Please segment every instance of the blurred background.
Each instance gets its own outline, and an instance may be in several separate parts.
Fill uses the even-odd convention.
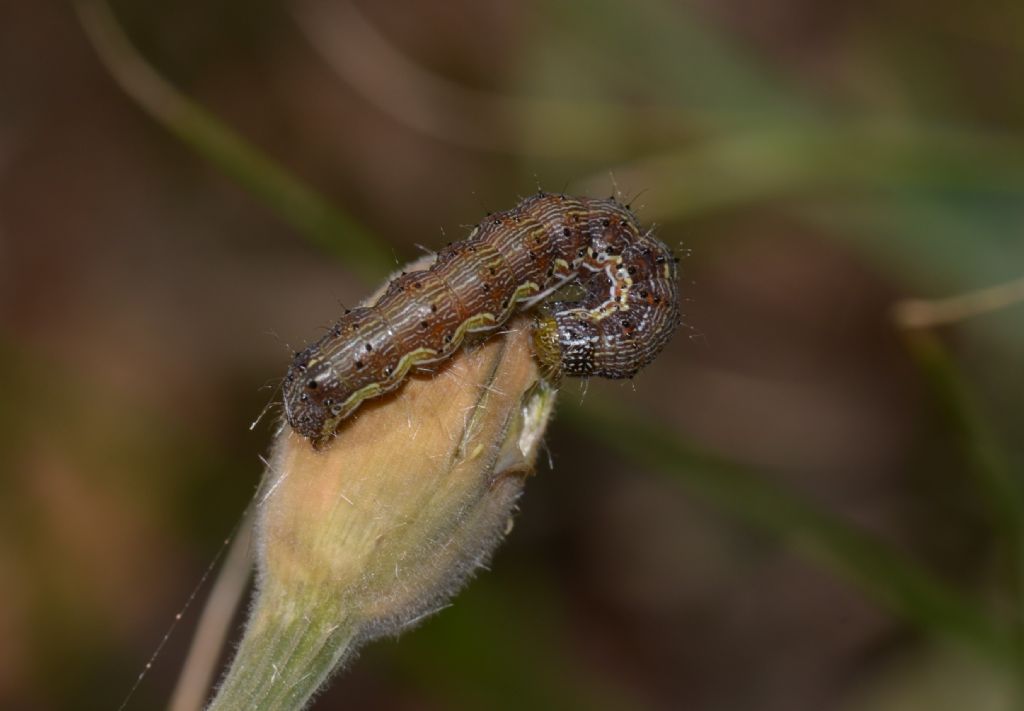
[[[682,254],[686,324],[660,359],[632,383],[567,383],[548,441],[550,458],[528,484],[515,529],[490,566],[446,610],[396,641],[374,642],[316,703],[316,708],[445,709],[1012,709],[1024,704],[1022,455],[1024,212],[1024,6],[1018,2],[742,0],[454,0],[438,3],[307,0],[190,0],[72,4],[0,0],[0,706],[11,709],[117,708],[244,510],[260,476],[273,421],[250,429],[297,346],[304,345],[397,265],[469,232],[466,226],[540,188],[598,196],[620,192]],[[210,583],[206,583],[127,706],[160,709],[170,696]]]

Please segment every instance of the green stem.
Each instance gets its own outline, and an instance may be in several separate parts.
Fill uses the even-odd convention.
[[[358,630],[355,621],[339,613],[338,602],[334,597],[310,588],[297,595],[292,591],[264,589],[259,594],[242,643],[208,711],[292,711],[305,707],[327,678],[340,666],[340,662],[351,649]]]

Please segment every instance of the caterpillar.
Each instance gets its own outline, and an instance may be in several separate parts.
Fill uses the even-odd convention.
[[[322,338],[295,355],[283,382],[285,418],[294,430],[319,445],[332,436],[338,425],[365,401],[398,388],[412,370],[447,359],[459,348],[468,333],[490,331],[502,325],[517,311],[538,307],[533,328],[534,352],[544,376],[555,381],[563,375],[581,377],[630,378],[654,359],[680,323],[677,284],[677,257],[648,230],[643,231],[631,209],[614,199],[596,199],[538,192],[513,208],[490,216],[465,239],[445,246],[428,269],[397,275],[374,304],[349,310]],[[571,282],[580,285],[583,295],[575,301],[542,301]]]

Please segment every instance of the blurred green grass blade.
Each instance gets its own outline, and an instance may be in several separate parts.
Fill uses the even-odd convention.
[[[771,123],[698,142],[677,151],[661,153],[615,168],[614,172],[621,185],[644,190],[645,218],[663,220],[678,220],[757,201],[834,193],[869,197],[883,203],[914,196],[911,191],[944,191],[946,197],[963,196],[963,200],[989,198],[1015,202],[1018,207],[1024,195],[1024,142],[1012,137],[984,135],[967,129],[957,130],[865,120],[836,125],[813,121],[793,121],[783,125]],[[579,185],[586,190],[596,190],[607,178],[597,174]]]
[[[949,353],[932,333],[925,331],[906,332],[904,339],[908,349],[929,386],[968,460],[973,464],[1006,533],[1024,531],[1024,502],[1019,481],[1015,481],[1009,466],[1009,459],[998,443],[994,433],[981,414],[979,405]]]
[[[954,195],[941,196],[905,193],[889,197],[836,199],[798,207],[797,214],[824,228],[870,257],[875,262],[899,277],[901,283],[934,289],[937,283],[944,290],[970,290],[1019,277],[1024,267],[1024,241],[1020,237],[1020,226],[1024,217],[1024,196],[975,201]]]
[[[997,543],[1005,554],[1013,595],[1011,606],[1015,628],[1018,655],[1024,660],[1024,494],[1009,465],[1009,459],[982,413],[963,376],[945,348],[932,333],[925,331],[910,331],[905,334],[905,342],[939,407],[990,511]]]
[[[393,268],[394,257],[351,216],[330,204],[328,200],[289,173],[200,106],[180,93],[149,66],[132,45],[106,3],[101,0],[77,0],[76,7],[87,36],[108,70],[125,92],[159,123],[193,149],[242,185],[315,244],[340,256],[358,272],[368,277],[378,277]]]
[[[837,574],[896,615],[939,637],[971,647],[989,660],[1009,667],[1013,662],[1013,647],[1010,634],[977,603],[952,590],[907,557],[898,553],[869,534],[847,524],[795,494],[790,493],[736,464],[695,448],[659,424],[602,403],[592,396],[583,406],[567,406],[562,411],[574,425],[626,457],[660,470],[725,512],[781,539],[815,562]]]
[[[784,114],[807,111],[810,107],[779,75],[765,70],[766,62],[747,57],[745,51],[734,45],[691,6],[661,0],[600,0],[584,3],[573,0],[548,0],[539,6],[544,20],[538,24],[548,29],[544,36],[550,51],[539,48],[539,57],[547,57],[542,68],[555,67],[565,63],[551,62],[552,53],[572,41],[581,43],[582,55],[572,76],[563,76],[567,88],[580,79],[585,85],[610,79],[625,87],[640,86],[667,103],[709,109],[747,109]],[[547,72],[530,72],[537,81],[548,81]]]

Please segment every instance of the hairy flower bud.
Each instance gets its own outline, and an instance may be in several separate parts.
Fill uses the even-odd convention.
[[[510,518],[525,477],[532,472],[540,440],[553,405],[554,391],[537,373],[527,321],[521,318],[505,331],[459,353],[429,377],[413,377],[396,394],[367,403],[341,425],[336,437],[320,451],[286,426],[277,438],[258,503],[257,594],[241,645],[211,709],[300,709],[359,643],[380,635],[397,633],[440,607],[488,557],[509,528]]]

